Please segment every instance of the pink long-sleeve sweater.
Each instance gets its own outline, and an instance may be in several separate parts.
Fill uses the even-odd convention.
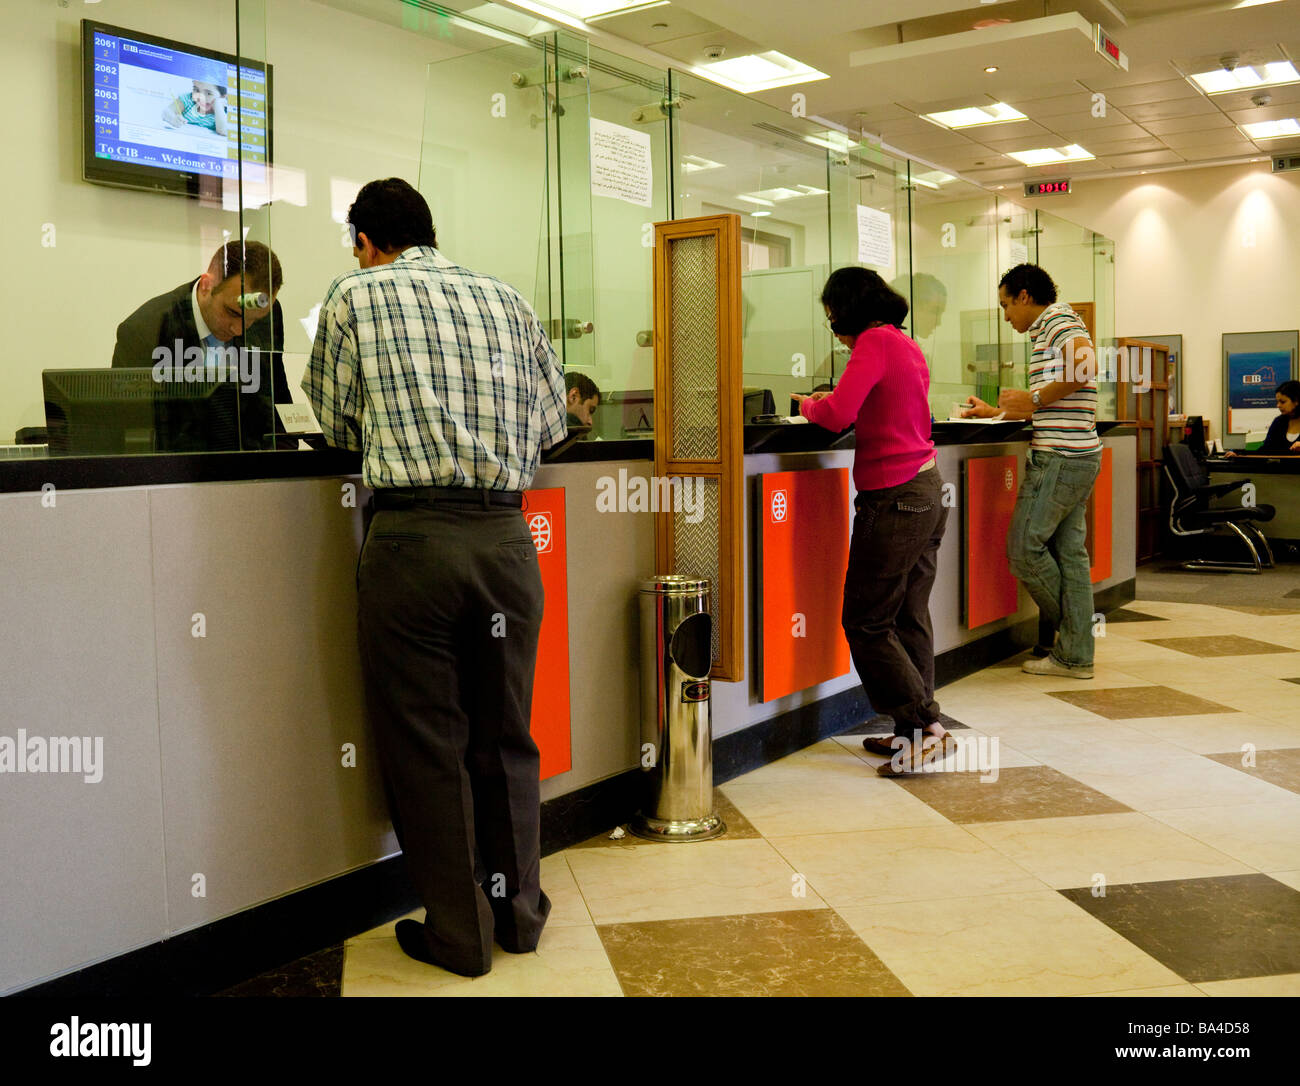
[[[934,454],[928,398],[929,370],[918,345],[895,326],[884,325],[866,330],[858,336],[848,364],[836,388],[821,401],[803,400],[800,412],[810,421],[837,432],[854,422],[856,442],[854,480],[857,491],[891,487],[909,480]]]

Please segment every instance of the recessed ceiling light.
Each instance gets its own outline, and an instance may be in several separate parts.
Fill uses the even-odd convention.
[[[844,152],[852,150],[857,146],[857,142],[847,136],[837,132],[830,131],[821,136],[805,136],[804,141],[833,151]]]
[[[1013,122],[1028,119],[1025,115],[1012,107],[1003,103],[994,103],[987,106],[980,106],[926,114],[921,115],[926,119],[949,129],[961,129],[986,125]]]
[[[745,194],[737,195],[737,199],[753,203],[770,207],[775,206],[773,201]]]
[[[1300,134],[1300,120],[1294,118],[1253,123],[1240,126],[1243,132],[1252,139],[1271,139]]]
[[[991,74],[995,73],[999,70],[997,66],[988,66],[983,69],[985,73]]]
[[[687,173],[724,167],[724,164],[698,156],[692,155],[684,155],[682,159],[682,170]]]
[[[749,93],[828,78],[828,75],[776,51],[764,52],[693,66],[691,71],[742,93]]]
[[[1077,144],[1061,148],[1044,148],[1015,152],[1008,152],[1009,156],[1026,165],[1032,166],[1053,165],[1068,162],[1090,160],[1096,157]]]
[[[1245,65],[1236,67],[1230,70],[1223,68],[1209,72],[1194,74],[1188,77],[1207,94],[1211,95],[1246,89],[1300,82],[1300,74],[1290,61],[1277,61],[1255,66]]]
[[[755,211],[751,213],[751,217],[759,217],[770,216],[772,213],[769,211]]]

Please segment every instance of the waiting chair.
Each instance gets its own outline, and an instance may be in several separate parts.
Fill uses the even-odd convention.
[[[1181,562],[1183,568],[1191,569],[1257,573],[1274,565],[1271,548],[1256,523],[1273,520],[1275,508],[1269,505],[1255,506],[1211,507],[1209,503],[1245,486],[1251,480],[1245,479],[1219,484],[1210,484],[1207,470],[1190,448],[1182,443],[1166,446],[1163,466],[1174,492],[1170,513],[1170,528],[1174,535],[1181,537],[1213,534],[1218,528],[1225,528],[1240,538],[1249,552],[1251,560],[1238,562],[1200,559]]]

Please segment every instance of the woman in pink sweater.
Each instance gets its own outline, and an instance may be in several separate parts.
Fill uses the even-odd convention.
[[[933,637],[928,604],[948,512],[941,501],[943,482],[936,465],[928,401],[929,371],[919,347],[900,330],[909,304],[874,272],[857,266],[833,271],[820,296],[833,332],[853,353],[835,390],[801,397],[800,412],[809,420],[836,432],[855,424],[855,515],[846,574],[842,620],[854,664],[873,709],[894,717],[894,736],[868,736],[863,745],[871,752],[892,755],[878,770],[883,776],[913,771],[955,743],[939,722],[940,712],[934,697]]]

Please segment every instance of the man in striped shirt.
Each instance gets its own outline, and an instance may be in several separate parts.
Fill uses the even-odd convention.
[[[362,452],[363,481],[374,490],[373,514],[357,569],[359,642],[366,694],[394,828],[426,910],[426,921],[400,920],[395,934],[407,955],[469,977],[490,971],[493,940],[514,954],[535,950],[551,906],[539,883],[539,752],[528,731],[543,594],[535,546],[521,512],[522,492],[531,482],[542,451],[566,436],[563,370],[529,304],[507,284],[458,266],[439,253],[428,205],[408,183],[391,178],[364,185],[348,213],[359,269],[334,279],[321,306],[316,339],[303,386],[330,444]]]
[[[1028,390],[1002,389],[996,409],[972,396],[968,416],[989,417],[1003,410],[1009,419],[1032,419],[1032,439],[1007,541],[1011,571],[1024,584],[1058,637],[1049,654],[1024,662],[1023,670],[1032,674],[1092,679],[1094,652],[1092,621],[1094,609],[1086,541],[1086,505],[1101,465],[1101,446],[1095,426],[1097,396],[1095,350],[1083,322],[1067,303],[1058,302],[1056,286],[1046,271],[1036,265],[1023,263],[1009,270],[1000,281],[998,293],[1005,320],[1018,332],[1030,334],[1032,345]]]

